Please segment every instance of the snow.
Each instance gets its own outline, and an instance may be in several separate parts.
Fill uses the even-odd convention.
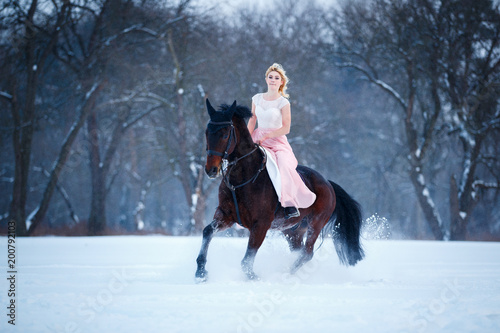
[[[472,186],[475,188],[480,187],[492,189],[495,189],[500,188],[500,184],[498,183],[489,182],[489,183],[482,180],[475,180]]]
[[[85,98],[86,100],[90,99],[91,95],[94,93],[97,88],[98,88],[99,84],[98,82],[95,82],[89,91],[87,91]]]
[[[467,157],[464,162],[463,172],[461,186],[460,184],[459,196],[461,196],[464,191],[467,180],[469,176],[471,165],[471,161],[470,157]]]
[[[443,223],[434,203],[433,199],[431,198],[430,193],[427,187],[424,187],[423,191],[422,189],[422,195],[427,198],[426,199],[429,206],[430,206],[437,221],[439,226],[441,226],[444,224]],[[449,237],[447,233],[445,233],[444,238],[444,240],[449,240]]]
[[[144,221],[142,219],[139,219],[138,223],[137,221],[137,229],[139,230],[143,230],[145,225]]]
[[[217,332],[482,332],[500,332],[500,243],[371,240],[363,242],[367,258],[354,267],[340,267],[331,239],[325,239],[312,260],[293,276],[287,272],[297,255],[289,252],[286,241],[275,233],[266,238],[255,260],[255,271],[262,278],[258,281],[247,281],[240,269],[240,262],[246,249],[247,238],[215,237],[209,249],[207,267],[210,279],[204,284],[194,284],[195,261],[202,237],[134,236],[60,238],[54,237],[16,238],[17,267],[16,326],[7,324],[6,309],[7,279],[1,279],[0,291],[3,314],[0,321],[0,332]],[[7,275],[7,239],[3,236],[0,241],[3,257],[1,269]]]
[[[197,87],[200,94],[203,99],[205,96],[206,95],[202,85],[200,84],[198,84]]]
[[[425,179],[423,175],[424,174],[419,174],[417,180],[420,185],[425,186]],[[426,188],[425,190],[427,190]]]
[[[393,95],[399,102],[399,103],[405,107],[407,106],[406,102],[405,101],[398,92],[394,89],[388,84],[381,80],[374,80],[375,84],[379,85],[380,86],[387,91]]]
[[[5,98],[7,99],[11,99],[14,97],[8,93],[4,91],[0,91],[0,96]]]
[[[200,168],[200,165],[194,161],[191,161],[190,165],[189,167],[194,177],[195,176],[197,175]]]
[[[196,192],[191,195],[192,201],[191,211],[194,212],[196,209],[197,204],[199,196]]]
[[[40,207],[38,205],[28,216],[26,219],[26,226],[27,230],[29,229],[35,216],[38,212]]]

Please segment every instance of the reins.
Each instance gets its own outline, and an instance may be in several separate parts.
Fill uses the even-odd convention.
[[[230,178],[230,174],[232,170],[236,165],[239,161],[249,156],[255,152],[260,146],[256,145],[254,149],[247,154],[228,163],[227,167],[229,168],[230,167],[229,171],[226,173],[223,172],[224,181],[229,189],[234,190],[236,189],[244,186],[251,182],[254,182],[262,170],[264,169],[267,157],[263,152],[262,154],[263,158],[261,166],[257,172],[252,178],[245,182],[236,186],[231,184],[229,178]]]
[[[232,194],[233,199],[235,206],[237,216],[238,224],[243,227],[241,220],[238,203],[236,197],[235,190],[255,181],[263,170],[264,170],[267,158],[266,154],[259,148],[261,146],[256,145],[256,147],[249,153],[233,161],[228,164],[228,171],[225,173],[223,169],[223,178],[226,185],[230,190]],[[260,167],[257,171],[255,175],[245,182],[238,185],[233,185],[230,181],[230,174],[233,169],[236,165],[237,162],[250,155],[258,149],[260,150],[263,158]]]
[[[235,206],[237,216],[238,224],[243,227],[241,220],[238,203],[235,193],[236,189],[240,188],[250,183],[253,183],[264,169],[267,161],[267,156],[260,145],[256,144],[255,143],[255,147],[248,153],[228,163],[225,172],[222,168],[223,179],[226,185],[230,190],[232,194],[233,199]],[[260,168],[257,171],[250,179],[240,184],[236,185],[231,184],[230,179],[231,173],[238,162],[251,155],[258,150],[262,153],[262,160]],[[222,122],[216,122],[210,121],[209,124],[218,125],[224,125],[231,126],[231,131],[229,137],[228,143],[224,153],[219,152],[207,149],[207,154],[212,155],[221,156],[224,160],[228,160],[229,155],[228,152],[231,146],[233,139],[236,143],[235,134],[235,129],[232,121]]]

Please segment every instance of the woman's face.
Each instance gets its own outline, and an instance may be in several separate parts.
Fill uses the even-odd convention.
[[[272,71],[267,75],[266,80],[266,82],[268,86],[268,90],[273,91],[278,91],[280,87],[283,83],[281,76],[278,72],[274,71]]]

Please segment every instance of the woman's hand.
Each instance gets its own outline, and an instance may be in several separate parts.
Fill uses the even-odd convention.
[[[267,135],[265,135],[261,137],[261,138],[256,142],[260,145],[269,138]]]

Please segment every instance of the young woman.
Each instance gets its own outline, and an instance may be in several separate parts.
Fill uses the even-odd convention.
[[[291,108],[288,99],[289,95],[286,93],[288,78],[285,71],[281,65],[276,63],[269,67],[266,73],[267,92],[258,94],[252,97],[252,116],[248,123],[248,128],[253,138],[254,142],[258,143],[270,151],[278,165],[281,176],[281,204],[285,209],[285,218],[299,217],[300,215],[298,208],[306,208],[312,205],[316,199],[316,195],[307,188],[296,170],[298,163],[286,136],[290,132],[291,118]],[[255,128],[257,123],[259,128]]]

